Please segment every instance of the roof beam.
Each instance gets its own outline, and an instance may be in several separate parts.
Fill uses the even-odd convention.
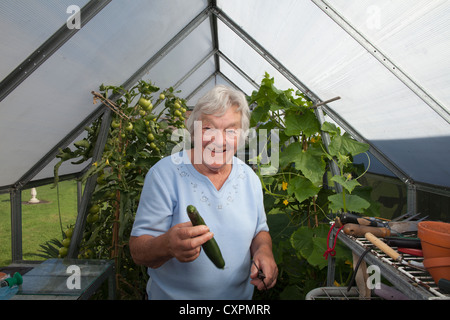
[[[112,1],[110,0],[90,0],[80,11],[81,18],[82,16],[80,29],[75,28],[69,29],[66,24],[62,26],[49,38],[6,77],[2,81],[0,84],[0,102],[5,98],[30,75],[62,46],[108,4]]]
[[[217,51],[219,48],[218,32],[217,23],[217,18],[214,14],[210,13],[210,21],[211,29],[212,41],[213,49]],[[215,66],[215,70],[216,72],[220,71],[220,60],[217,54],[214,56]],[[217,8],[217,1],[215,0],[208,0],[209,4],[208,7],[211,9]]]
[[[325,0],[311,0],[323,11],[363,47],[393,74],[404,84],[446,121],[450,124],[450,111],[433,97],[422,87],[415,81],[395,63],[377,47],[372,44],[369,40],[354,27],[332,7]]]

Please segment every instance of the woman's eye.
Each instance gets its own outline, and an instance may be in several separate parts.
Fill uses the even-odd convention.
[[[211,128],[203,128],[203,135],[206,136],[214,136],[215,134],[215,130]]]

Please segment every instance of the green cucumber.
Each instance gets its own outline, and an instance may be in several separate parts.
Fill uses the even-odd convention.
[[[224,259],[223,258],[219,247],[215,239],[213,238],[203,244],[202,247],[205,253],[208,257],[215,265],[218,268],[223,269],[225,265]],[[187,213],[191,221],[194,226],[202,225],[206,225],[206,224],[201,216],[195,206],[191,205],[187,205]]]

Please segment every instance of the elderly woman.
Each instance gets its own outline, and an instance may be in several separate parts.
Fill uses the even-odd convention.
[[[147,290],[149,299],[252,299],[254,285],[260,290],[274,287],[278,271],[272,252],[272,246],[263,205],[263,195],[259,179],[249,166],[234,156],[239,142],[249,125],[249,110],[245,95],[226,86],[216,86],[199,100],[187,122],[187,126],[194,140],[194,148],[165,158],[152,167],[146,177],[130,240],[130,250],[136,263],[148,267],[149,280]],[[218,269],[201,250],[201,245],[215,236],[225,262],[225,269]],[[192,226],[185,209],[194,204],[208,226]],[[263,272],[265,279],[258,277],[258,270]]]

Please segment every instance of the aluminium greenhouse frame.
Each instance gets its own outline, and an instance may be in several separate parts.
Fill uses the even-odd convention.
[[[155,54],[123,83],[124,88],[129,88],[141,78],[205,20],[209,18],[210,22],[213,46],[212,50],[199,60],[197,64],[177,81],[172,87],[177,88],[213,56],[216,70],[209,76],[195,89],[187,97],[192,97],[210,80],[220,76],[232,85],[237,86],[221,72],[220,58],[254,87],[258,89],[258,84],[221,51],[219,46],[217,25],[218,19],[231,30],[268,63],[276,69],[296,88],[305,94],[316,106],[316,115],[322,123],[324,113],[358,141],[369,144],[371,153],[387,168],[405,184],[408,190],[407,201],[408,212],[416,212],[416,191],[420,190],[450,196],[450,189],[419,183],[414,180],[335,112],[318,96],[292,73],[288,69],[257,41],[218,7],[215,0],[209,0],[208,5],[177,34],[172,38]],[[65,148],[84,131],[84,128],[102,116],[102,126],[91,163],[98,159],[105,144],[111,118],[110,110],[102,104],[78,125],[17,181],[13,185],[0,187],[0,193],[10,192],[11,206],[12,242],[12,262],[22,261],[22,221],[21,194],[22,190],[36,186],[47,184],[49,179],[30,181],[57,156],[59,148]],[[328,15],[369,52],[373,55],[402,82],[406,85],[448,122],[450,118],[446,109],[434,100],[425,90],[415,83],[372,44],[355,30],[346,20],[330,7],[326,1],[313,0],[314,3]],[[77,32],[77,29],[69,29],[64,25],[0,83],[0,102]],[[69,258],[77,255],[77,247],[81,237],[86,217],[87,206],[91,195],[95,187],[95,176],[87,180],[83,195],[79,194],[79,204],[77,221],[69,252]],[[110,0],[91,0],[81,9],[84,19],[81,28],[112,1]],[[64,177],[62,179],[80,177],[81,173]]]

